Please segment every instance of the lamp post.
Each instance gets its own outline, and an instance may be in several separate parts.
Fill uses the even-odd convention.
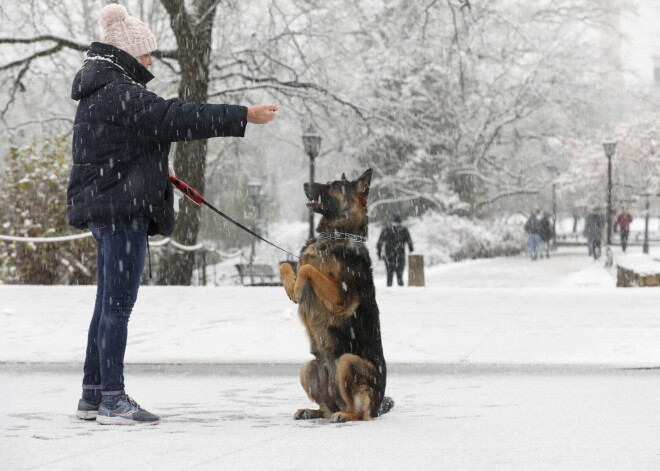
[[[315,159],[318,155],[320,150],[322,138],[321,136],[311,123],[306,131],[302,135],[302,139],[305,152],[309,157],[310,161],[310,177],[309,181],[311,185],[314,181]],[[309,214],[309,239],[314,239],[314,211],[310,209]]]
[[[248,186],[250,195],[252,199],[252,226],[251,228],[253,232],[256,232],[256,221],[258,216],[259,208],[259,200],[261,188],[261,182],[254,180],[248,182]],[[251,237],[251,250],[249,262],[249,265],[252,266],[254,258],[255,250],[255,237]]]
[[[648,234],[649,220],[650,207],[649,194],[645,194],[646,199],[645,214],[645,229],[644,234],[643,251],[644,255],[649,253],[649,238]]]
[[[554,180],[559,174],[559,168],[554,165],[548,165],[549,171],[553,174],[552,191],[552,206],[553,228],[553,243],[552,247],[555,251],[557,248],[557,236],[556,232],[557,212],[556,189],[557,184]]]
[[[612,227],[612,165],[611,161],[616,149],[617,141],[610,139],[606,139],[602,144],[606,155],[608,159],[608,172],[607,195],[607,209],[606,220],[607,236],[606,240],[608,246],[611,245]]]

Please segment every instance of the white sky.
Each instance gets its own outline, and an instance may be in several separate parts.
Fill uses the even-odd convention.
[[[650,83],[653,79],[653,55],[660,55],[660,0],[643,0],[640,4],[639,16],[624,15],[622,21],[623,51],[623,57],[624,65],[638,75],[641,82]]]

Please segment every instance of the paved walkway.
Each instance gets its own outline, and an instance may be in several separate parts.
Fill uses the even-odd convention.
[[[388,394],[397,401],[394,410],[369,423],[331,424],[324,420],[294,421],[291,416],[298,407],[311,407],[292,370],[252,366],[230,370],[213,367],[129,367],[127,373],[131,380],[132,394],[149,409],[163,415],[163,423],[155,427],[110,427],[82,421],[73,416],[78,390],[79,373],[66,366],[45,369],[29,365],[16,368],[0,367],[0,460],[3,469],[56,471],[136,469],[153,470],[362,470],[397,471],[409,469],[557,471],[566,470],[655,471],[660,468],[660,422],[657,417],[660,376],[654,371],[568,369],[515,372],[462,369],[426,372],[393,372],[388,378]]]
[[[616,289],[614,278],[603,266],[580,251],[561,253],[546,260],[532,262],[525,257],[470,261],[429,269],[426,288],[377,288],[386,358],[390,364],[470,364],[597,365],[635,367],[660,366],[660,290],[652,288]],[[173,363],[202,364],[244,363],[282,363],[298,365],[309,358],[309,345],[294,308],[280,287],[262,288],[227,288],[143,287],[130,323],[127,363]],[[82,363],[94,287],[60,287],[0,286],[0,362]]]
[[[387,392],[397,402],[394,411],[369,423],[330,424],[326,421],[293,421],[292,414],[298,407],[311,407],[297,380],[298,365],[309,358],[307,342],[290,304],[278,288],[144,288],[132,319],[127,370],[129,392],[147,408],[164,416],[158,427],[106,427],[78,420],[72,415],[78,398],[83,345],[93,288],[0,286],[0,468],[14,470],[142,469],[175,470],[267,470],[437,469],[460,470],[660,470],[660,422],[657,417],[660,382],[660,289],[615,289],[611,274],[580,251],[568,251],[535,263],[523,258],[470,261],[427,270],[427,288],[407,289],[378,287],[386,354],[390,367]]]

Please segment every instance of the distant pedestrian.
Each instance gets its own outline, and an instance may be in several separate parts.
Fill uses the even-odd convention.
[[[587,240],[590,255],[593,255],[594,259],[598,259],[601,254],[601,246],[603,229],[605,225],[605,218],[598,208],[593,208],[595,209],[586,216],[584,233]]]
[[[403,273],[405,266],[405,246],[407,243],[410,253],[414,251],[413,245],[410,234],[407,228],[402,225],[402,221],[399,214],[394,214],[391,219],[391,225],[386,227],[381,233],[377,243],[377,253],[379,259],[384,259],[387,275],[387,287],[392,286],[394,273],[396,273],[398,285],[403,287]],[[384,247],[384,258],[382,256]]]
[[[553,225],[552,224],[548,213],[543,213],[543,217],[540,221],[540,234],[539,232],[541,242],[540,247],[540,256],[543,257],[544,251],[546,258],[549,258],[550,242],[554,237]]]
[[[629,234],[630,230],[630,225],[633,220],[633,218],[624,208],[618,216],[615,223],[615,232],[618,229],[620,237],[621,245],[623,252],[625,252],[627,247]]]
[[[536,218],[536,211],[532,210],[529,217],[524,226],[525,231],[528,235],[528,247],[529,255],[532,261],[534,261],[538,258],[541,239],[540,237],[541,227],[540,221]]]

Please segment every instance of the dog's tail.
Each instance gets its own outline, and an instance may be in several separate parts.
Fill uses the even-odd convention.
[[[377,412],[376,416],[380,416],[388,412],[393,408],[395,403],[393,399],[391,397],[385,396],[382,401],[380,406]]]

